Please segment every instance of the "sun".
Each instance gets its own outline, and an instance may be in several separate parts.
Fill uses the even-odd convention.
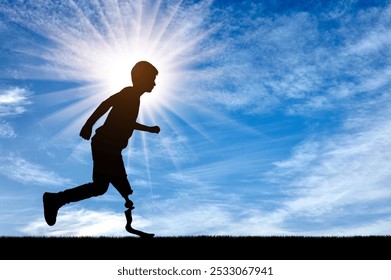
[[[172,71],[178,71],[178,69],[172,69],[172,61],[166,59],[165,55],[154,49],[148,50],[147,46],[142,48],[130,45],[131,46],[124,46],[119,50],[101,50],[97,52],[96,56],[101,58],[97,61],[90,60],[91,82],[89,83],[99,85],[101,89],[101,98],[104,98],[115,93],[128,86],[132,86],[131,73],[132,67],[139,61],[147,61],[154,65],[159,71],[155,81],[156,85],[152,93],[147,93],[142,96],[142,101],[144,105],[149,108],[157,108],[166,105],[170,100],[175,92],[172,88],[177,88],[181,86],[181,79],[175,79],[175,75]]]
[[[139,61],[144,60],[149,62],[157,68],[159,72],[153,94],[143,94],[142,101],[150,112],[163,108],[174,109],[171,101],[178,95],[183,87],[183,77],[185,72],[201,59],[203,53],[199,47],[201,41],[205,40],[209,33],[199,19],[189,22],[188,17],[200,18],[200,14],[204,13],[208,8],[207,1],[203,4],[183,5],[181,1],[159,2],[148,2],[138,0],[121,2],[104,2],[102,7],[97,6],[89,7],[87,3],[74,4],[68,7],[76,17],[72,20],[64,18],[56,19],[55,24],[44,35],[56,43],[46,48],[42,58],[47,62],[39,71],[50,78],[71,81],[78,81],[82,84],[90,86],[93,90],[84,95],[88,98],[95,94],[95,99],[90,99],[93,103],[84,102],[86,111],[96,105],[96,100],[102,100],[126,87],[132,85],[131,78],[131,69]],[[66,11],[61,11],[65,6],[53,11],[60,15]],[[50,27],[40,26],[41,33]],[[79,105],[76,110],[84,110]],[[87,11],[92,8],[96,10]]]

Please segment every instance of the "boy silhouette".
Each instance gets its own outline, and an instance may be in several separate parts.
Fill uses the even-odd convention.
[[[126,87],[117,93],[112,95],[100,104],[88,119],[80,131],[80,135],[84,140],[89,140],[91,136],[93,127],[97,120],[110,110],[103,125],[97,128],[94,135],[91,139],[91,145],[93,164],[93,169],[92,182],[85,184],[56,193],[44,192],[43,197],[44,219],[49,226],[53,226],[56,222],[58,211],[63,205],[97,196],[103,195],[108,189],[110,182],[125,200],[124,206],[128,208],[125,212],[127,222],[125,229],[129,232],[144,237],[151,237],[155,234],[146,233],[136,230],[131,227],[132,218],[130,210],[134,209],[133,203],[129,198],[133,191],[128,180],[121,152],[127,147],[129,138],[132,136],[134,130],[144,131],[158,134],[161,129],[157,126],[148,126],[141,124],[136,121],[138,116],[140,103],[140,97],[146,92],[151,92],[155,85],[155,79],[158,74],[158,70],[153,65],[146,61],[139,61],[134,66],[131,71],[132,86]]]

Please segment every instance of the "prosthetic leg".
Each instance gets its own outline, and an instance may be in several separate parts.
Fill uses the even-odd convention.
[[[124,211],[127,222],[125,228],[129,233],[137,235],[142,238],[150,238],[154,237],[154,234],[152,233],[147,233],[133,228],[131,225],[133,218],[132,220],[132,215],[131,211],[135,208],[134,207],[132,202],[131,205],[128,204],[130,203],[128,203],[124,205],[127,206],[131,206],[125,211]]]

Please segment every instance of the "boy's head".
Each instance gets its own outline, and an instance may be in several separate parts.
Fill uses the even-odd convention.
[[[138,61],[134,66],[131,71],[131,76],[134,89],[135,88],[139,89],[144,92],[151,92],[155,85],[155,79],[158,74],[158,70],[150,63],[146,61]]]

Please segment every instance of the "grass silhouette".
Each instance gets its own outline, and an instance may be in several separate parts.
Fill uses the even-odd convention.
[[[87,236],[81,237],[13,236],[0,236],[1,254],[0,259],[18,260],[35,259],[41,260],[51,259],[62,260],[87,259],[91,260],[110,259],[159,260],[164,259],[209,260],[241,260],[246,259],[267,260],[296,259],[303,260],[314,259],[318,260],[369,259],[388,259],[387,254],[382,254],[381,248],[390,248],[391,242],[391,236],[353,236],[345,237],[287,236],[219,236],[199,235],[201,236],[158,236],[148,239],[144,239],[136,236],[122,237],[91,237]]]

